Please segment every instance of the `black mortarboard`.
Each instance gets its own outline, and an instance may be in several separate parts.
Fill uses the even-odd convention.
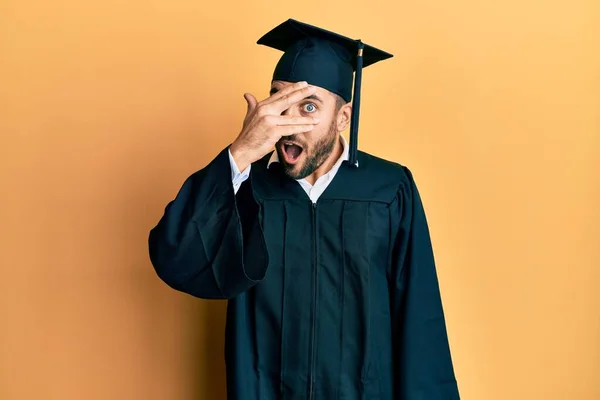
[[[360,40],[353,39],[292,19],[288,19],[261,37],[257,43],[280,50],[284,52],[275,69],[272,79],[291,82],[306,81],[310,84],[321,87],[339,95],[347,102],[351,101],[354,96],[350,132],[350,148],[349,161],[351,165],[357,165],[356,155],[357,149],[358,123],[360,104],[360,93],[362,74],[362,69],[379,61],[391,58],[391,54],[365,44]],[[354,71],[354,93],[352,94]]]

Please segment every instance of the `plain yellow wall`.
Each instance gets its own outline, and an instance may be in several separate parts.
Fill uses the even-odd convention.
[[[224,399],[222,348],[225,303],[198,300],[171,290],[156,278],[147,257],[146,236],[187,176],[204,165],[237,135],[245,112],[244,91],[266,97],[277,52],[254,43],[264,32],[290,17],[353,36],[393,53],[396,57],[365,70],[359,148],[408,165],[415,173],[429,216],[456,370],[463,400],[600,400],[600,46],[598,1],[489,0],[353,2],[304,0],[299,2],[164,0],[150,1],[4,0],[0,1],[0,399],[91,400]]]

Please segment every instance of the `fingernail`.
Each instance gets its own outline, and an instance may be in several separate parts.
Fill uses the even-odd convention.
[[[319,123],[320,121],[321,120],[317,118],[313,118],[313,120],[315,123]]]

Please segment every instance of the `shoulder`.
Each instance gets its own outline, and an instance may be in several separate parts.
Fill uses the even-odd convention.
[[[363,151],[358,151],[359,169],[364,171],[368,175],[384,181],[390,185],[397,185],[410,184],[413,180],[413,176],[409,167],[401,163],[385,159]]]
[[[409,169],[401,163],[385,159],[359,150],[357,154],[358,167],[351,166],[347,161],[343,163],[339,174],[336,178],[335,190],[330,192],[335,192],[338,197],[352,200],[381,202],[390,204],[404,192],[408,191],[412,185],[412,176]]]

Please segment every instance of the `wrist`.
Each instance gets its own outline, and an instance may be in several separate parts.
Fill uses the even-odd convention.
[[[252,163],[245,156],[245,152],[237,146],[235,142],[230,146],[230,152],[233,159],[239,171],[243,171]]]

